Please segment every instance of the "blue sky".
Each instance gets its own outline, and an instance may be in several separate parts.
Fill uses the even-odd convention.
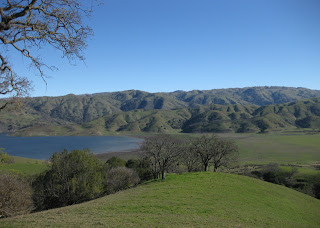
[[[314,0],[157,0],[105,0],[103,6],[96,7],[95,12],[88,22],[94,30],[95,36],[88,41],[88,47],[85,52],[86,59],[85,64],[78,61],[76,66],[70,65],[67,59],[61,59],[61,54],[48,48],[40,52],[47,63],[58,67],[59,71],[47,72],[50,76],[47,88],[39,77],[34,76],[35,71],[25,68],[27,61],[15,56],[15,66],[34,82],[34,91],[31,96],[57,96],[71,93],[79,94],[117,91],[135,89],[153,92],[183,90],[225,88],[272,85],[302,87],[320,90],[320,0]]]

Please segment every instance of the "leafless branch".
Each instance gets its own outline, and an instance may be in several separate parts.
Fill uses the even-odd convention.
[[[42,60],[34,55],[32,47],[42,48],[48,46],[50,46],[62,52],[62,56],[67,57],[70,61],[76,58],[84,61],[83,51],[86,47],[86,39],[93,34],[92,29],[82,23],[83,17],[90,16],[92,9],[85,6],[86,1],[72,0],[6,0],[0,3],[0,46],[4,47],[10,47],[29,60],[32,66],[36,68],[42,78],[45,80],[46,76],[45,72],[42,68],[51,68],[41,61]],[[12,69],[3,53],[0,53],[0,95],[15,93],[17,97],[24,95],[27,90],[26,85],[30,86],[30,82],[26,78],[17,76]]]

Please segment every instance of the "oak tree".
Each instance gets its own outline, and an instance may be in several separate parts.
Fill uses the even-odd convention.
[[[92,4],[85,1],[77,0],[2,0],[0,4],[0,95],[9,95],[13,97],[20,97],[28,94],[30,90],[30,80],[26,77],[22,75],[17,75],[12,64],[9,61],[9,57],[15,52],[22,55],[29,62],[32,67],[35,67],[40,76],[45,80],[46,76],[45,72],[45,68],[53,69],[53,66],[49,66],[41,60],[41,57],[37,56],[37,50],[46,47],[52,47],[57,50],[61,51],[63,57],[67,57],[70,61],[76,58],[83,60],[83,51],[86,46],[86,39],[93,34],[92,29],[83,23],[83,18],[89,16],[91,13]],[[6,107],[10,102],[8,101],[0,106],[0,110]]]
[[[216,135],[212,134],[213,135],[204,135],[193,141],[192,146],[193,150],[197,153],[202,163],[204,171],[208,171],[209,164],[212,164],[215,172],[216,172],[218,168],[222,166],[226,166],[237,161],[239,155],[239,151],[238,147],[234,142],[218,138]]]
[[[141,145],[141,149],[145,154],[146,158],[148,158],[151,164],[152,170],[153,170],[154,178],[158,178],[161,173],[161,179],[165,179],[165,174],[173,163],[176,162],[181,152],[180,143],[177,139],[169,135],[162,134],[164,135],[159,135],[150,137],[144,140],[143,144]]]

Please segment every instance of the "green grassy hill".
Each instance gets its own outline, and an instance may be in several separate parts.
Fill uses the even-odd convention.
[[[229,174],[208,172],[206,173],[195,173],[178,175],[174,174],[168,176],[167,180],[148,183],[134,188],[85,203],[23,216],[0,220],[0,227],[131,227],[254,227],[320,227],[320,201],[316,199],[285,187],[243,176]]]

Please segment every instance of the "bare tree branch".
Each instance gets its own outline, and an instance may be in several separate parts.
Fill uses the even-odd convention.
[[[82,23],[82,18],[91,15],[92,9],[85,6],[86,1],[76,0],[6,0],[0,3],[0,47],[7,49],[11,47],[27,59],[45,81],[46,76],[44,68],[53,69],[40,60],[42,59],[35,56],[33,47],[41,48],[49,46],[62,52],[62,56],[67,57],[70,61],[76,58],[84,61],[83,51],[86,47],[86,39],[93,34],[92,29]],[[5,56],[0,49],[0,95],[11,94],[16,97],[22,97],[30,88],[30,82],[27,78],[16,75],[7,60],[9,56]]]

